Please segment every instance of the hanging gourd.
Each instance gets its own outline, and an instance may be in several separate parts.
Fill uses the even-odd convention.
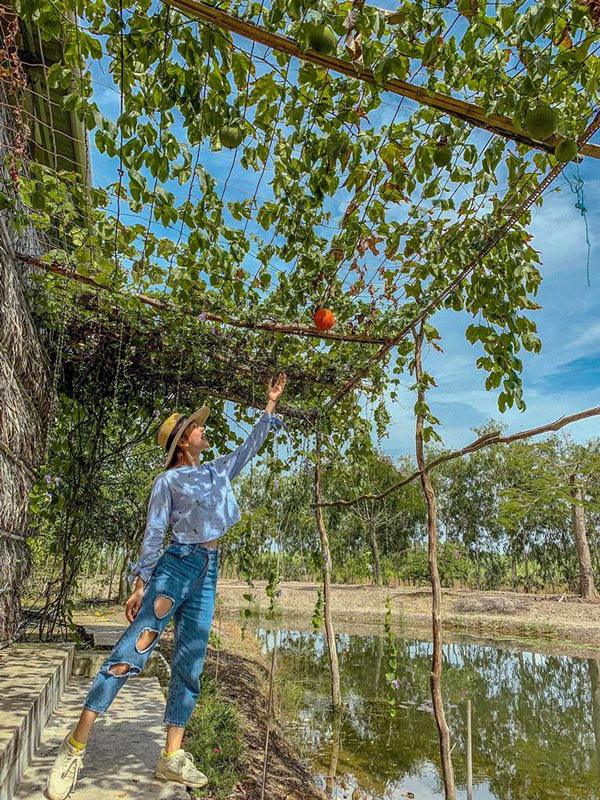
[[[326,308],[318,308],[313,315],[313,319],[315,326],[318,330],[324,331],[333,328],[336,323],[335,317],[332,311]]]
[[[534,139],[538,141],[544,141],[554,134],[558,126],[559,118],[555,110],[545,104],[541,104],[529,110],[525,119],[525,128],[528,134]]]
[[[227,148],[234,149],[238,147],[244,139],[246,134],[242,126],[239,124],[232,123],[224,126],[219,133],[219,138],[222,146]]]
[[[310,49],[322,54],[334,54],[337,50],[337,36],[331,26],[322,24],[320,25],[314,25],[309,28],[308,35],[308,41]]]
[[[450,147],[443,141],[442,141],[437,144],[433,154],[433,160],[436,166],[440,168],[448,166],[450,164],[452,157],[452,152]]]
[[[567,139],[563,139],[555,148],[554,154],[557,160],[561,163],[567,163],[573,160],[577,154],[578,150],[577,142],[575,140]]]

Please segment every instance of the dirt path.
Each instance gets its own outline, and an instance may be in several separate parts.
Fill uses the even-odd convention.
[[[543,649],[600,648],[600,604],[582,603],[575,596],[514,594],[510,592],[480,592],[456,589],[444,589],[442,605],[443,625],[445,629],[496,640],[509,639],[539,640],[552,646]],[[386,596],[390,594],[393,620],[407,627],[430,628],[431,591],[427,588],[381,588],[359,584],[333,584],[332,611],[340,630],[349,631],[357,626],[382,625],[384,617]],[[310,621],[317,598],[317,583],[286,582],[281,585],[281,593],[278,599],[285,621]],[[219,583],[218,602],[224,613],[238,615],[240,610],[249,605],[242,595],[249,591],[245,581],[221,579]],[[269,600],[265,592],[266,581],[256,581],[252,593],[257,597],[253,603],[262,611],[268,610]]]

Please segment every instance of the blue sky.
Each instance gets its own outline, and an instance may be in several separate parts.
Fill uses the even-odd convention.
[[[424,367],[436,377],[438,387],[431,391],[432,410],[442,423],[441,431],[446,445],[455,447],[473,439],[472,428],[491,418],[501,419],[510,432],[537,426],[560,416],[600,404],[600,242],[598,221],[600,216],[600,162],[587,158],[580,167],[591,242],[590,274],[591,286],[587,286],[586,267],[587,252],[584,219],[575,207],[576,200],[563,177],[557,183],[559,190],[549,193],[542,208],[535,207],[531,230],[534,236],[533,246],[540,252],[543,281],[537,300],[542,309],[532,314],[537,323],[543,347],[539,355],[521,354],[524,362],[523,374],[525,411],[510,410],[501,416],[496,405],[497,393],[484,390],[484,374],[474,364],[481,351],[464,340],[465,316],[446,311],[436,315],[444,346],[444,354],[429,350]],[[412,452],[414,437],[412,410],[413,401],[407,379],[397,401],[391,404],[393,422],[387,439],[381,441],[382,450],[394,456]],[[598,417],[575,424],[568,429],[575,439],[581,440],[600,435]],[[570,178],[576,170],[571,164],[565,172]]]
[[[542,342],[542,352],[537,355],[522,353],[526,412],[511,410],[501,416],[497,408],[497,393],[484,390],[485,375],[474,366],[481,349],[465,341],[464,330],[471,320],[469,315],[445,310],[436,315],[435,322],[441,332],[444,352],[427,351],[424,367],[435,376],[438,386],[429,396],[433,411],[442,423],[440,431],[447,446],[455,447],[473,439],[472,429],[491,418],[501,419],[510,431],[536,426],[564,414],[600,404],[600,312],[600,268],[598,222],[600,207],[600,162],[587,157],[580,166],[591,244],[590,274],[591,286],[587,284],[585,222],[579,210],[575,208],[576,199],[564,177],[557,180],[553,191],[546,193],[544,205],[533,209],[533,246],[540,252],[543,281],[537,300],[542,309],[533,313]],[[393,420],[388,435],[379,444],[386,453],[397,456],[414,451],[413,398],[407,387],[413,382],[407,375],[395,401],[388,401]],[[94,69],[96,100],[104,114],[114,119],[119,110],[119,95],[105,69],[96,65]],[[225,200],[239,200],[252,197],[258,174],[244,171],[236,162],[227,185]],[[232,151],[212,152],[207,142],[201,149],[201,163],[223,184],[232,162]],[[90,139],[94,184],[104,186],[116,179],[117,159],[109,159],[95,151],[92,135]],[[383,106],[369,118],[372,124],[384,124],[391,119],[400,99],[388,94]],[[599,434],[598,422],[594,419],[578,423],[570,429],[574,438],[582,440]],[[336,223],[347,204],[348,195],[342,191],[329,204]],[[271,197],[268,169],[260,187],[260,197]],[[175,185],[174,191],[181,202],[187,195],[187,187]],[[405,100],[400,118],[405,117],[415,105]],[[155,222],[152,229],[158,234],[170,234]],[[575,165],[569,165],[565,173],[572,179],[575,175]],[[242,47],[249,48],[248,42],[236,38]],[[250,225],[249,231],[262,231],[258,227]]]

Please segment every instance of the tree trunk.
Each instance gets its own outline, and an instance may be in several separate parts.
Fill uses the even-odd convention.
[[[342,711],[340,707],[333,713],[332,728],[332,746],[326,782],[326,786],[327,796],[331,798],[335,798],[337,768],[341,749],[341,739]]]
[[[126,548],[124,557],[121,563],[121,567],[119,577],[118,600],[119,603],[125,603],[129,597],[130,591],[127,578],[128,578],[129,568],[129,562],[131,554],[128,548]]]
[[[332,706],[334,710],[341,708],[341,699],[339,669],[335,637],[331,616],[331,577],[332,565],[328,537],[324,522],[322,508],[320,504],[322,500],[321,491],[321,457],[322,433],[317,429],[316,437],[314,487],[314,492],[316,520],[321,543],[324,610],[324,620],[330,665],[331,677],[331,688]]]
[[[512,592],[516,591],[517,580],[517,576],[516,559],[514,553],[511,556],[511,582]]]
[[[595,742],[598,774],[600,774],[600,658],[588,659],[588,665],[591,689],[592,705],[592,719]]]
[[[573,531],[579,564],[580,595],[584,599],[591,601],[598,600],[598,594],[595,587],[590,550],[586,532],[584,507],[581,488],[577,482],[577,476],[574,474],[570,476],[571,495],[573,499],[571,506]]]
[[[433,645],[432,668],[430,676],[430,686],[435,720],[438,732],[443,780],[446,800],[456,800],[453,766],[451,756],[450,735],[444,712],[441,685],[442,664],[443,660],[441,626],[441,588],[437,558],[437,544],[438,538],[436,497],[429,473],[426,468],[423,438],[423,415],[418,413],[416,419],[416,456],[427,507],[428,553],[429,572],[432,589],[432,615]],[[425,391],[422,379],[421,357],[423,336],[423,322],[415,334],[415,374],[417,385],[417,396],[420,409],[425,402]]]
[[[118,548],[115,544],[112,549],[111,555],[109,557],[109,566],[110,574],[109,579],[108,598],[109,603],[112,596],[113,585],[118,561]]]
[[[370,542],[373,554],[374,576],[374,581],[376,586],[382,586],[382,576],[379,547],[376,531],[374,525],[368,525],[369,531]]]

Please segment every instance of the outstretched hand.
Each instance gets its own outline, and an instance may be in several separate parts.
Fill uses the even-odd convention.
[[[286,374],[283,372],[278,375],[277,379],[274,384],[271,378],[269,379],[267,393],[268,400],[275,402],[278,400],[283,392],[287,378]]]

